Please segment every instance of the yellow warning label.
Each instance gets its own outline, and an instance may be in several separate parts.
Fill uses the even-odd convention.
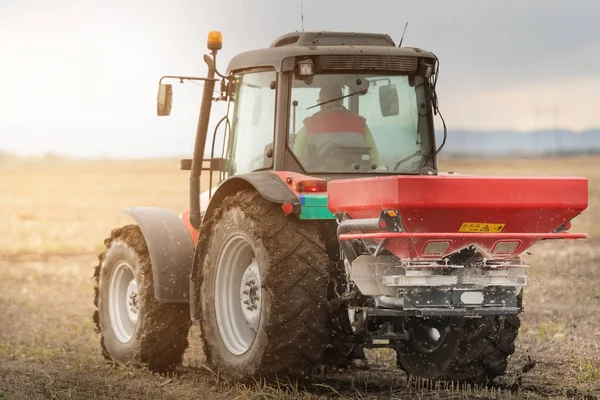
[[[459,232],[466,232],[489,233],[497,233],[502,232],[503,228],[504,228],[505,224],[490,223],[479,223],[465,222],[460,226]]]

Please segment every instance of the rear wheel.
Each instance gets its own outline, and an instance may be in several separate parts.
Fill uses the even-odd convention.
[[[455,381],[477,383],[487,383],[506,371],[508,357],[514,353],[520,321],[518,316],[499,317],[495,316],[472,319],[455,317],[449,318],[423,318],[411,317],[406,320],[406,328],[409,334],[409,339],[397,353],[397,365],[410,376],[434,380]]]
[[[199,243],[201,262],[198,277],[203,338],[208,361],[225,379],[243,381],[258,377],[270,379],[277,377],[307,378],[314,366],[323,362],[323,354],[329,338],[327,323],[330,312],[327,296],[329,259],[315,223],[283,214],[279,205],[267,201],[254,191],[243,191],[224,200],[220,208],[202,230]]]
[[[99,263],[96,267],[94,277],[96,283],[94,304],[97,308],[93,314],[97,332],[101,334],[101,342],[102,352],[105,358],[127,364],[148,366],[152,370],[159,371],[171,369],[181,363],[183,353],[188,344],[187,335],[190,324],[188,304],[160,304],[154,297],[154,283],[151,264],[146,244],[138,225],[128,225],[113,231],[110,238],[105,241],[107,251],[99,256]]]

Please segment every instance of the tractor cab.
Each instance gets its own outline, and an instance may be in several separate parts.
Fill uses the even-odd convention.
[[[208,46],[213,56],[204,56],[208,66],[208,78],[178,77],[171,78],[206,80],[199,121],[193,160],[183,160],[181,167],[198,173],[202,170],[209,171],[211,180],[217,171],[221,182],[233,176],[267,170],[293,172],[322,178],[327,180],[384,174],[416,174],[437,169],[432,112],[436,109],[435,84],[437,57],[431,53],[417,48],[397,47],[389,35],[335,32],[303,32],[288,33],[276,39],[269,47],[240,53],[231,59],[224,74],[216,69],[216,54],[222,44],[220,33],[210,32]],[[227,101],[227,113],[220,121],[213,133],[209,160],[204,156],[209,115],[212,101]],[[171,106],[172,86],[161,82],[158,99],[158,115],[169,115]],[[221,96],[212,98],[216,76],[221,80]]]
[[[434,174],[437,169],[433,114],[438,111],[436,91],[438,60],[434,54],[417,48],[397,46],[388,34],[302,31],[286,34],[276,39],[269,47],[240,53],[231,59],[224,74],[216,68],[217,51],[223,46],[220,32],[209,32],[208,47],[212,54],[203,57],[209,69],[206,78],[167,76],[160,79],[157,110],[159,116],[170,115],[172,101],[172,85],[161,83],[166,78],[205,81],[193,158],[181,161],[180,169],[191,171],[190,188],[190,219],[195,228],[199,228],[202,212],[195,205],[200,197],[200,176],[202,171],[209,171],[209,190],[203,197],[212,198],[214,184],[220,185],[231,178],[254,174],[259,171],[281,171],[300,174],[325,180],[383,175]],[[210,152],[205,150],[212,101],[227,101],[227,112],[213,130]],[[215,84],[220,81],[220,95],[214,98]]]

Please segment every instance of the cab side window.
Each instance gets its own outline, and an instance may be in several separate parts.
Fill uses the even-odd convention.
[[[241,174],[272,166],[272,158],[265,156],[266,149],[273,144],[275,125],[276,84],[276,73],[272,70],[254,72],[248,72],[235,76],[235,87],[232,100],[229,105],[229,112],[230,130],[228,131],[227,158],[229,162],[229,173],[234,174]]]

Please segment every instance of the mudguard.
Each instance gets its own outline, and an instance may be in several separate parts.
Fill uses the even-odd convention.
[[[122,212],[132,217],[137,223],[142,233],[147,245],[152,266],[154,281],[154,294],[157,301],[165,303],[189,303],[189,280],[193,262],[195,246],[184,223],[175,212],[167,209],[152,207],[134,207],[125,209]]]
[[[282,204],[286,202],[294,202],[298,201],[298,197],[282,179],[278,174],[271,171],[259,171],[246,174],[236,175],[226,180],[216,189],[204,214],[203,219],[207,219],[218,206],[225,197],[235,194],[238,191],[245,188],[253,188],[259,192],[264,198],[272,202]]]

